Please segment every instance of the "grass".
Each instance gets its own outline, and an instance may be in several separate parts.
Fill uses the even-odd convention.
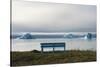
[[[66,63],[70,63],[81,62],[85,62],[96,61],[96,52],[94,51],[87,51],[73,50],[63,52],[61,51],[57,51],[53,53],[54,52],[46,52],[42,53],[39,51],[34,50],[34,51],[20,52],[11,52],[11,66],[21,66],[32,65],[36,65],[49,64],[53,64]]]

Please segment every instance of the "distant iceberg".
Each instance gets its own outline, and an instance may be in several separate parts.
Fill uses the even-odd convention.
[[[96,38],[96,34],[87,33],[89,34],[85,35],[84,39],[89,39]]]
[[[33,39],[33,36],[29,33],[27,33],[23,35],[18,39]]]

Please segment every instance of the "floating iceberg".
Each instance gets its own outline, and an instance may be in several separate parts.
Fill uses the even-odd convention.
[[[33,36],[29,33],[27,33],[23,35],[19,38],[22,39],[33,39]]]

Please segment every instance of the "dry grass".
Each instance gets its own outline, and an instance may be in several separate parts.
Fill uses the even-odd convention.
[[[34,65],[38,65],[47,64],[51,64],[66,63],[70,63],[81,62],[85,62],[96,61],[96,52],[94,51],[84,51],[76,50],[72,50],[70,51],[64,51],[66,52],[56,51],[55,53],[51,52],[46,52],[41,54],[41,52],[37,51],[23,52],[11,52],[11,66],[19,66]]]

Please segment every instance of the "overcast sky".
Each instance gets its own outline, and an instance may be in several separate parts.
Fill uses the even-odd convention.
[[[95,32],[96,30],[96,6],[94,5],[83,5],[67,4],[52,3],[36,2],[26,1],[12,0],[12,31],[15,32]]]

